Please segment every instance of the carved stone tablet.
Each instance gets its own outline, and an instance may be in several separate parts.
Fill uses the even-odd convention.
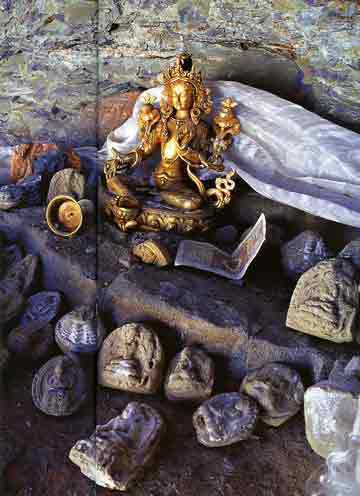
[[[130,402],[121,415],[111,420],[106,425],[98,426],[88,440],[79,440],[71,450],[69,456],[70,460],[80,467],[82,473],[100,486],[125,492],[131,482],[141,475],[146,465],[150,462],[159,446],[161,436],[165,428],[163,419],[155,409],[143,403]]]
[[[28,301],[23,315],[21,319],[21,324],[26,324],[32,321],[36,321],[51,322],[55,318],[58,313],[60,309],[61,303],[61,296],[59,292],[53,291],[42,291],[31,296]]]
[[[211,398],[201,405],[196,411],[193,416],[193,423],[199,443],[209,447],[215,447],[226,446],[246,439],[250,437],[256,425],[259,414],[259,409],[255,400],[244,394],[234,393],[224,393]]]
[[[151,394],[156,392],[159,388],[161,384],[164,361],[164,355],[160,341],[154,332],[148,327],[142,324],[132,323],[123,326],[115,330],[105,339],[99,355],[98,364],[98,375],[99,383],[103,386],[145,394]]]
[[[56,356],[44,364],[36,374],[33,380],[32,387],[32,396],[35,406],[45,414],[55,416],[67,416],[72,414],[78,410],[86,399],[87,394],[86,379],[83,371],[73,356]]]
[[[100,347],[105,335],[105,330],[101,320],[97,314],[95,305],[83,305],[78,307],[61,318],[56,325],[55,330],[55,339],[58,345],[64,352],[87,353],[95,353]]]
[[[266,424],[276,427],[281,425],[298,412],[303,404],[304,390],[301,378],[296,371],[284,365],[277,363],[269,363],[258,369],[247,374],[242,383],[240,391],[250,396],[261,405],[260,418]]]
[[[352,262],[355,267],[356,267],[359,272],[360,270],[360,238],[357,238],[345,246],[343,250],[339,253],[338,257],[346,259]]]
[[[27,296],[31,291],[35,283],[40,263],[39,257],[35,255],[27,255],[20,261],[14,264],[9,270],[6,275],[6,278],[2,281],[2,285],[5,285],[15,287],[25,295]]]
[[[82,174],[71,168],[67,168],[57,172],[51,180],[48,193],[47,199],[48,203],[55,197],[59,195],[66,195],[71,196],[77,201],[84,198],[85,194],[85,178]]]
[[[30,361],[37,361],[46,358],[50,354],[54,347],[54,331],[52,325],[45,321],[32,320],[12,330],[9,335],[7,341],[7,345],[10,352],[21,356]]]
[[[289,278],[295,281],[304,273],[319,262],[327,259],[331,257],[331,254],[320,234],[310,230],[306,230],[284,245],[281,250],[282,262],[284,269]]]
[[[355,277],[355,270],[353,265],[344,259],[338,258],[321,262],[304,274],[299,280],[292,296],[288,312],[286,326],[299,331],[338,343],[349,342],[353,341],[353,332],[355,317],[359,304],[359,294],[358,287]]]
[[[194,347],[186,347],[172,359],[165,382],[165,394],[169,400],[178,401],[203,401],[207,399],[211,396],[212,389],[214,382],[214,367],[213,360],[201,349]]]

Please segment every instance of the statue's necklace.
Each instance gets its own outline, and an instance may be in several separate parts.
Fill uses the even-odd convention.
[[[187,143],[190,142],[194,135],[194,128],[193,123],[190,118],[184,119],[177,119],[173,117],[172,119],[175,123],[175,132],[176,140],[179,144],[183,144],[183,140],[185,139]]]

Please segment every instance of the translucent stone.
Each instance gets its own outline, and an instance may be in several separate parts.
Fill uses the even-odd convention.
[[[359,496],[360,492],[360,398],[358,401],[357,413],[351,434],[346,438],[339,439],[339,444],[327,458],[326,465],[324,465],[313,474],[308,481],[306,487],[305,496]]]

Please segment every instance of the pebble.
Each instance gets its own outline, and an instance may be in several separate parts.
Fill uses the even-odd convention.
[[[293,293],[288,311],[286,324],[289,328],[324,339],[338,343],[353,342],[356,324],[355,318],[359,307],[359,290],[355,275],[355,267],[345,259],[338,258],[320,262],[301,276]]]
[[[224,393],[213,397],[202,404],[196,411],[193,416],[193,423],[199,443],[209,447],[216,447],[227,446],[248,439],[252,434],[258,421],[259,413],[259,408],[256,402],[250,397],[244,394],[238,393]]]
[[[110,420],[107,424],[98,426],[93,434],[87,439],[78,441],[71,450],[69,454],[70,460],[79,467],[82,473],[98,485],[112,490],[125,491],[141,476],[146,466],[150,464],[159,446],[162,434],[165,430],[165,424],[160,414],[152,407],[146,404],[138,402],[132,402],[127,405],[122,414]]]
[[[196,347],[186,347],[172,359],[166,378],[164,387],[166,396],[169,400],[176,401],[191,401],[200,402],[208,399],[211,395],[215,377],[213,360],[202,350]]]
[[[41,292],[34,294],[29,298],[23,315],[20,323],[24,325],[33,321],[37,321],[50,322],[54,320],[60,311],[62,301],[61,294],[56,291],[41,291]]]
[[[100,384],[107,387],[143,394],[152,394],[158,391],[162,381],[164,362],[165,359],[162,347],[158,337],[150,327],[144,324],[136,323],[129,323],[113,331],[105,340],[100,351],[98,359],[98,379]]]
[[[344,248],[338,255],[338,257],[346,259],[353,263],[354,266],[356,267],[357,271],[360,271],[360,238],[358,238],[348,243]]]
[[[84,372],[73,355],[54,357],[44,364],[35,375],[32,384],[32,397],[35,406],[44,413],[51,416],[67,416],[76,412],[82,405],[86,399],[87,395],[87,384]]]
[[[276,427],[280,426],[299,412],[303,404],[304,392],[304,387],[300,375],[294,370],[285,365],[278,363],[268,363],[262,367],[247,374],[244,379],[241,385],[240,391],[250,396],[257,401],[261,408],[260,415],[260,419],[266,424]]]
[[[319,262],[327,259],[331,257],[331,253],[320,234],[310,230],[308,230],[303,232],[287,243],[281,248],[282,262],[285,272],[290,279],[297,281],[299,277]]]

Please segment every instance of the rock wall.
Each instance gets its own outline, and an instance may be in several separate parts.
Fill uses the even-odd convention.
[[[102,98],[137,85],[148,87],[155,83],[158,72],[171,61],[176,53],[184,49],[192,52],[209,79],[235,80],[268,90],[304,105],[326,117],[355,130],[360,130],[360,42],[360,3],[353,0],[94,0],[0,0],[0,144],[34,140],[49,141],[65,141],[75,144],[95,144],[97,139],[96,128],[97,107]]]

